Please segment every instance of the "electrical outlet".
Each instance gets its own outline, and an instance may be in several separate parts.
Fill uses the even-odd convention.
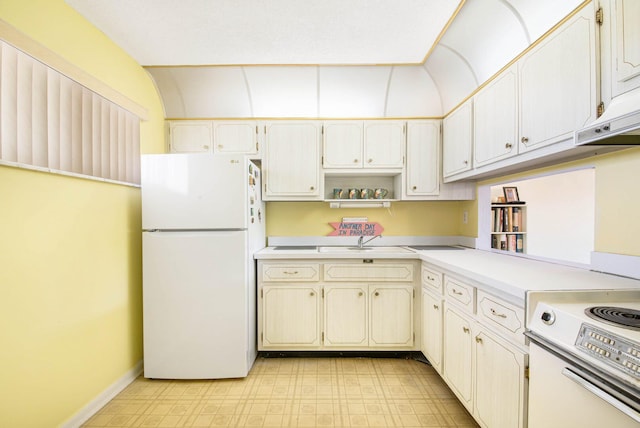
[[[464,211],[463,214],[463,224],[467,224],[468,222],[468,211]]]

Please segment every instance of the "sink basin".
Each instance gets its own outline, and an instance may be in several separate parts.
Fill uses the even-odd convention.
[[[318,251],[322,253],[336,253],[340,252],[359,253],[411,253],[412,251],[403,247],[389,246],[366,246],[361,248],[357,247],[335,246],[327,246],[325,247],[319,247]]]

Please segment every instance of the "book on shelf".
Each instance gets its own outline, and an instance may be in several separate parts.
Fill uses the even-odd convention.
[[[517,232],[521,231],[522,217],[521,207],[513,207],[512,210],[512,230],[513,232]]]
[[[507,235],[507,250],[513,252],[517,252],[517,246],[516,235],[514,234],[509,234],[511,235]]]
[[[516,234],[516,250],[514,250],[518,253],[523,253],[524,251],[524,244],[523,235],[521,234]]]

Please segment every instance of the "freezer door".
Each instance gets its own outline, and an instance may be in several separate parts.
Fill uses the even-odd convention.
[[[255,312],[255,286],[253,276],[248,276],[249,259],[246,249],[247,231],[217,232],[143,232],[143,300],[144,342],[144,376],[150,378],[181,379],[205,379],[239,377],[246,376],[255,358],[255,322],[251,322]]]
[[[190,229],[194,230],[213,229],[245,229],[247,225],[249,176],[248,163],[242,156],[216,156],[209,154],[163,154],[159,155],[142,155],[141,161],[142,226],[144,230],[163,229]]]

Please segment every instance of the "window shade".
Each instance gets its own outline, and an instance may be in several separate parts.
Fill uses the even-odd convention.
[[[58,72],[5,42],[0,41],[0,160],[7,164],[68,173],[139,185],[140,180],[139,167],[139,117]]]

